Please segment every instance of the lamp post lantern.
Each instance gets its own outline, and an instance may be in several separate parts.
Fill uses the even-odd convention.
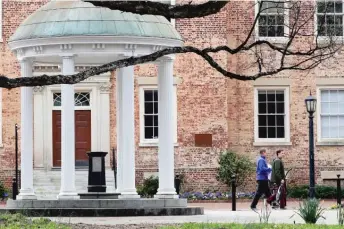
[[[315,97],[310,94],[305,100],[307,111],[309,114],[309,162],[310,170],[309,168],[310,174],[310,198],[314,198],[315,196],[315,187],[314,160],[314,129],[313,122],[314,116],[313,116],[316,110],[316,103],[317,101]]]

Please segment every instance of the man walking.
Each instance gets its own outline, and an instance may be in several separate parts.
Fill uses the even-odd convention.
[[[285,178],[285,174],[284,165],[282,159],[283,155],[283,151],[282,150],[278,150],[277,152],[276,150],[276,159],[273,160],[272,166],[271,183],[277,185],[277,187],[280,187],[282,184],[282,191],[280,197],[279,204],[282,209],[285,207],[286,203],[286,193]]]
[[[256,207],[259,200],[262,195],[264,194],[266,198],[270,198],[271,194],[269,186],[269,182],[268,178],[269,174],[272,170],[272,169],[268,167],[266,160],[266,151],[267,150],[263,149],[260,152],[260,156],[257,161],[256,178],[258,185],[256,193],[253,200],[251,204],[251,209],[255,211],[257,210]]]

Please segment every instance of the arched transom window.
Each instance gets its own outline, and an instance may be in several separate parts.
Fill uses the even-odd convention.
[[[75,106],[81,106],[83,107],[92,105],[90,103],[90,93],[88,92],[78,92],[74,94],[74,98]],[[61,93],[54,93],[53,96],[53,105],[54,107],[58,107],[61,106],[62,99],[61,97]]]

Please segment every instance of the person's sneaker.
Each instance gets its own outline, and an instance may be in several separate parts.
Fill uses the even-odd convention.
[[[251,207],[251,210],[255,212],[257,212],[259,210],[255,207]]]

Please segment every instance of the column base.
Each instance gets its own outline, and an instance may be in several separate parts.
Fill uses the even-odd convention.
[[[60,193],[57,197],[58,200],[75,200],[80,199],[80,196],[76,193],[62,193],[64,192]]]
[[[37,197],[32,189],[21,189],[19,192],[19,193],[16,198],[19,200],[37,200]]]
[[[136,193],[135,194],[123,193],[117,198],[122,199],[139,199],[142,197]]]
[[[155,197],[153,198],[158,199],[179,199],[179,195],[175,194],[157,194],[153,196]]]

